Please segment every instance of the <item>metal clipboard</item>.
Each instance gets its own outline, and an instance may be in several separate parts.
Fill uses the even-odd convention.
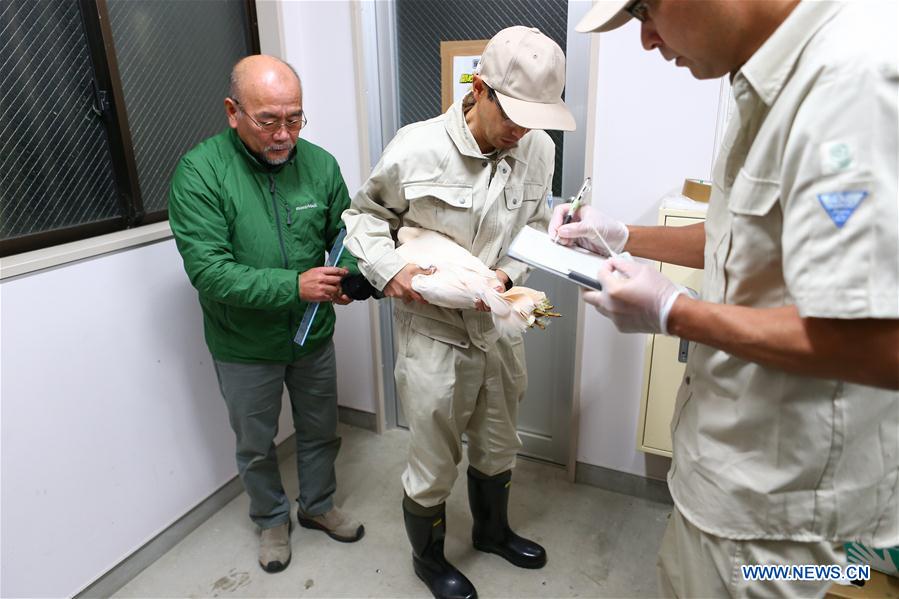
[[[320,302],[310,302],[307,306],[298,329],[294,338],[294,342],[301,346],[305,344],[319,306]],[[340,230],[328,255],[326,266],[336,266],[344,250],[344,239],[346,235],[346,228]]]

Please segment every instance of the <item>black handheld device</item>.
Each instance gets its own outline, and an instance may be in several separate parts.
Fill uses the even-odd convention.
[[[598,291],[602,291],[602,285],[598,280],[575,271],[569,271],[567,277],[582,286]]]

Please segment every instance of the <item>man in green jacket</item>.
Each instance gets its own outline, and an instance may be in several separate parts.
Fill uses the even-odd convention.
[[[301,485],[297,518],[301,526],[322,530],[337,541],[354,542],[364,535],[364,526],[333,504],[336,481],[334,465],[341,441],[337,434],[337,388],[333,335],[335,315],[332,303],[346,304],[352,301],[341,291],[340,280],[356,267],[355,259],[345,251],[336,267],[324,266],[324,256],[342,228],[341,213],[351,204],[336,160],[321,148],[297,137],[307,120],[303,110],[301,82],[292,67],[273,57],[256,55],[239,61],[232,70],[230,94],[224,102],[230,129],[200,143],[182,158],[173,176],[169,200],[169,220],[189,278],[198,291],[203,312],[205,335],[237,442],[236,454],[239,473],[250,499],[250,518],[261,528],[259,562],[266,572],[282,571],[290,563],[290,503],[282,487],[274,446],[284,385],[289,391],[296,437],[297,468]],[[321,303],[311,329],[302,347],[292,340],[306,308],[312,301]]]

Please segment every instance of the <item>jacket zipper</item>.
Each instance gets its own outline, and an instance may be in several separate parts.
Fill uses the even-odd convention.
[[[283,261],[284,268],[288,269],[288,259],[283,237],[279,212],[276,197],[276,189],[274,175],[269,175],[270,185],[269,187],[271,195],[274,216],[275,216],[279,242]]]
[[[284,268],[288,270],[288,259],[283,236],[279,211],[276,196],[276,186],[274,176],[270,174],[269,179],[270,184],[269,189],[271,194],[273,213],[275,217],[278,236],[283,262]],[[293,328],[295,325],[293,320],[288,313],[287,317],[288,329]],[[288,336],[287,344],[290,349],[291,355],[295,349]],[[288,210],[287,215],[288,224],[290,224],[290,213]]]

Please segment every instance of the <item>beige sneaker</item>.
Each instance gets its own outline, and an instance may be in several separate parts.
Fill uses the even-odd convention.
[[[321,530],[337,541],[344,542],[355,542],[363,537],[365,530],[362,523],[354,519],[338,508],[335,507],[321,515],[311,516],[307,515],[298,509],[297,513],[299,524],[306,528]]]
[[[274,573],[282,571],[289,565],[291,558],[290,533],[290,522],[268,529],[263,529],[260,534],[259,551],[259,563],[263,570],[270,573]]]

